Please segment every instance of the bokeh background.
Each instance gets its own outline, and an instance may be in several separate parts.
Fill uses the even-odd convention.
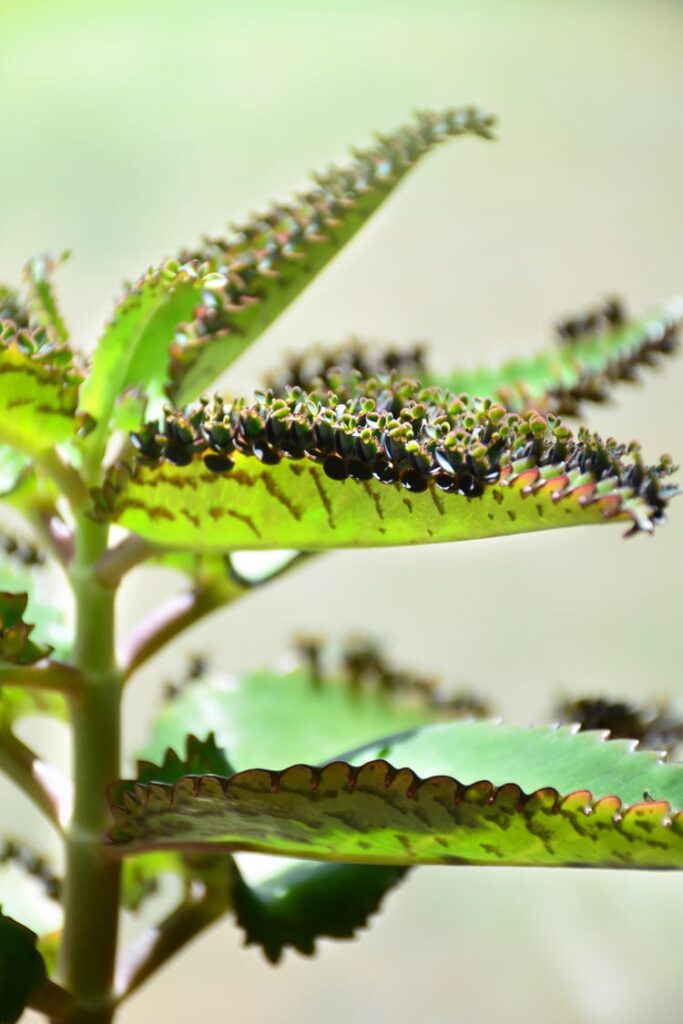
[[[308,169],[342,158],[348,146],[399,124],[413,109],[473,101],[500,113],[500,142],[457,141],[426,161],[353,244],[231,373],[230,388],[254,387],[264,370],[315,339],[339,340],[353,332],[399,341],[428,340],[436,366],[479,363],[545,344],[554,319],[617,291],[638,312],[683,289],[683,4],[661,0],[420,0],[262,0],[248,4],[230,0],[123,0],[93,4],[80,0],[0,3],[1,210],[0,279],[17,281],[25,257],[49,247],[74,251],[58,280],[75,339],[91,346],[123,278],[302,184]],[[683,880],[678,876],[436,867],[416,872],[357,943],[323,943],[313,962],[292,954],[273,970],[228,922],[213,929],[128,1005],[121,1024],[239,1019],[244,1024],[390,1019],[397,1024],[552,1020],[557,1024],[634,1024],[645,1019],[671,1024],[680,1020]],[[619,528],[594,528],[426,549],[346,552],[321,559],[202,626],[140,674],[125,707],[130,753],[140,741],[164,678],[179,668],[183,651],[206,651],[222,667],[239,670],[276,658],[301,628],[337,638],[354,631],[376,634],[392,656],[457,686],[467,683],[489,697],[508,719],[525,723],[547,717],[556,694],[596,691],[629,697],[683,696],[683,508],[673,507],[671,523],[652,539],[621,540]],[[625,440],[639,437],[649,458],[666,449],[683,462],[683,359],[647,376],[647,387],[621,386],[615,405],[590,410],[589,425]],[[125,588],[119,612],[122,632],[169,589],[169,577],[142,571]],[[7,785],[1,790],[3,822],[18,834],[32,833],[38,822]],[[33,741],[67,761],[63,732],[33,724]],[[15,893],[2,894],[9,913]]]

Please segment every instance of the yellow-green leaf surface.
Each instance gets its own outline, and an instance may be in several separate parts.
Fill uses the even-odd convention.
[[[100,421],[100,431],[105,429],[116,398],[129,388],[141,389],[143,393],[158,398],[163,395],[163,386],[167,377],[168,349],[176,327],[182,321],[192,317],[195,307],[200,304],[207,284],[206,269],[195,263],[182,264],[176,261],[168,261],[157,268],[153,268],[128,288],[117,304],[99,340],[93,356],[90,373],[83,385],[81,396],[81,410]]]
[[[363,393],[340,403],[333,392],[309,393],[294,388],[285,399],[257,393],[254,403],[200,405],[168,416],[162,426],[153,421],[132,438],[140,453],[132,468],[121,465],[95,497],[99,514],[160,545],[203,551],[277,548],[317,550],[338,547],[398,545],[472,539],[616,520],[631,522],[631,531],[652,530],[676,488],[665,482],[672,469],[666,457],[656,466],[644,467],[638,449],[580,431],[577,438],[553,416],[509,413],[487,400],[453,395],[437,388],[421,389],[412,381],[392,382],[363,381]]]
[[[356,152],[347,165],[316,176],[316,184],[293,201],[273,206],[267,213],[236,229],[231,238],[207,241],[200,249],[183,253],[181,260],[207,261],[211,271],[225,279],[225,289],[209,297],[192,322],[179,332],[172,350],[172,399],[180,405],[195,399],[266,328],[351,239],[423,155],[448,138],[469,134],[491,138],[492,118],[473,108],[451,108],[437,114],[420,113],[414,122],[381,139],[374,147]]]
[[[423,374],[424,383],[436,383],[453,391],[488,396],[502,402],[508,408],[518,410],[530,407],[574,412],[582,399],[600,401],[606,398],[613,383],[620,379],[634,379],[634,373],[638,366],[653,362],[658,355],[670,353],[676,348],[683,315],[683,298],[673,299],[659,310],[642,319],[622,322],[620,315],[615,322],[596,317],[574,337],[573,334],[562,346],[525,358],[516,358],[497,367],[457,371],[441,375]]]
[[[65,347],[52,345],[41,330],[18,329],[10,320],[0,323],[0,442],[7,444],[26,455],[34,455],[74,435],[77,426],[76,413],[80,375],[73,365],[71,352]]]
[[[381,758],[355,767],[341,760],[319,767],[294,765],[279,772],[253,768],[228,778],[192,775],[171,785],[125,781],[113,786],[110,795],[116,825],[110,838],[121,853],[143,849],[247,850],[328,861],[376,864],[476,864],[664,868],[683,868],[683,764],[662,764],[652,752],[634,753],[632,745],[566,729],[523,730],[489,723],[464,722],[432,727],[392,747],[394,766]],[[419,775],[404,765],[409,752],[415,765],[438,766],[438,774]]]

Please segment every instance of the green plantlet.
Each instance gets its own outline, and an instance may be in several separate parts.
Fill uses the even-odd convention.
[[[445,694],[431,681],[390,664],[373,642],[359,637],[340,652],[302,636],[285,668],[258,667],[238,678],[198,657],[184,678],[169,685],[133,778],[122,778],[121,697],[142,666],[196,622],[330,549],[459,541],[583,525],[623,523],[629,535],[656,530],[677,490],[669,457],[646,463],[639,448],[562,422],[588,401],[604,401],[615,384],[675,351],[683,304],[675,301],[632,321],[616,299],[557,325],[557,343],[546,351],[492,368],[430,372],[421,346],[399,348],[360,341],[305,351],[251,396],[226,397],[207,390],[328,264],[426,153],[456,136],[492,138],[493,118],[470,108],[424,114],[323,176],[295,201],[274,206],[224,239],[212,239],[154,267],[125,289],[88,360],[74,350],[54,293],[53,276],[63,257],[39,256],[27,264],[22,291],[0,288],[0,499],[26,522],[25,535],[0,534],[0,767],[49,820],[65,847],[65,874],[8,834],[0,843],[0,866],[62,910],[62,926],[37,935],[0,911],[0,1024],[16,1021],[27,1006],[68,1024],[104,1024],[158,969],[210,924],[227,914],[273,963],[289,948],[312,955],[319,937],[353,937],[408,871],[422,864],[683,869],[683,764],[674,760],[683,729],[674,711],[586,699],[563,703],[555,715],[564,723],[526,729],[496,723],[487,702],[473,693]],[[135,629],[115,654],[115,605],[121,579],[144,563],[183,574],[187,586]],[[17,722],[34,713],[68,720],[73,734],[73,775],[62,785],[17,734]],[[120,913],[137,910],[167,874],[184,882],[177,906],[128,949],[119,949]],[[40,597],[42,576],[53,562],[62,567],[75,601],[73,636]],[[253,885],[234,858],[244,851],[298,858]]]

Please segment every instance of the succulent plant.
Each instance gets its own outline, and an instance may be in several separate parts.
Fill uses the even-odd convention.
[[[74,350],[55,296],[53,276],[63,257],[44,255],[28,262],[21,289],[0,288],[0,500],[25,519],[25,532],[0,535],[0,767],[49,820],[65,846],[65,875],[9,834],[0,846],[0,863],[63,909],[63,924],[38,936],[0,911],[0,1023],[16,1021],[27,1006],[69,1024],[104,1024],[165,962],[220,916],[232,915],[246,938],[275,963],[289,947],[311,955],[319,937],[351,938],[409,871],[422,864],[674,869],[683,867],[683,765],[675,759],[683,728],[675,707],[643,708],[590,695],[558,706],[553,723],[527,728],[501,724],[482,695],[449,690],[386,660],[374,639],[356,638],[339,652],[303,635],[285,666],[262,667],[237,677],[202,653],[167,690],[132,778],[122,778],[121,696],[143,665],[197,621],[331,549],[460,541],[573,526],[624,523],[628,535],[655,531],[677,489],[669,456],[647,463],[639,448],[564,422],[676,349],[683,302],[675,299],[646,316],[630,319],[617,298],[559,323],[551,348],[498,366],[431,372],[423,345],[387,345],[355,338],[346,345],[305,349],[250,396],[221,395],[207,390],[329,263],[426,153],[456,136],[493,136],[493,118],[471,107],[417,115],[409,125],[355,153],[347,165],[316,177],[309,190],[233,231],[161,262],[125,288],[89,359]],[[115,606],[121,580],[143,564],[181,573],[187,583],[114,650]],[[61,782],[16,733],[19,719],[39,712],[69,721],[74,746],[72,779]],[[119,949],[118,924],[122,910],[136,911],[169,873],[184,883],[177,905],[128,949]],[[44,601],[42,582],[52,562],[62,567],[75,599],[73,636]],[[256,884],[248,881],[234,856],[243,851],[296,857]]]

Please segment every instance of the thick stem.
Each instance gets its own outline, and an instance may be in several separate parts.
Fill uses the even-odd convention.
[[[113,1014],[113,981],[119,909],[120,865],[107,857],[102,840],[108,821],[106,787],[119,775],[120,747],[120,706],[121,680],[114,658],[114,591],[101,585],[95,577],[94,566],[107,547],[108,529],[83,517],[77,521],[76,552],[71,574],[76,604],[76,636],[73,662],[83,675],[82,692],[73,705],[74,763],[75,798],[73,816],[67,831],[67,869],[65,893],[65,924],[60,967],[64,983],[75,998],[78,1009],[68,1017],[71,1024],[108,1024]]]

